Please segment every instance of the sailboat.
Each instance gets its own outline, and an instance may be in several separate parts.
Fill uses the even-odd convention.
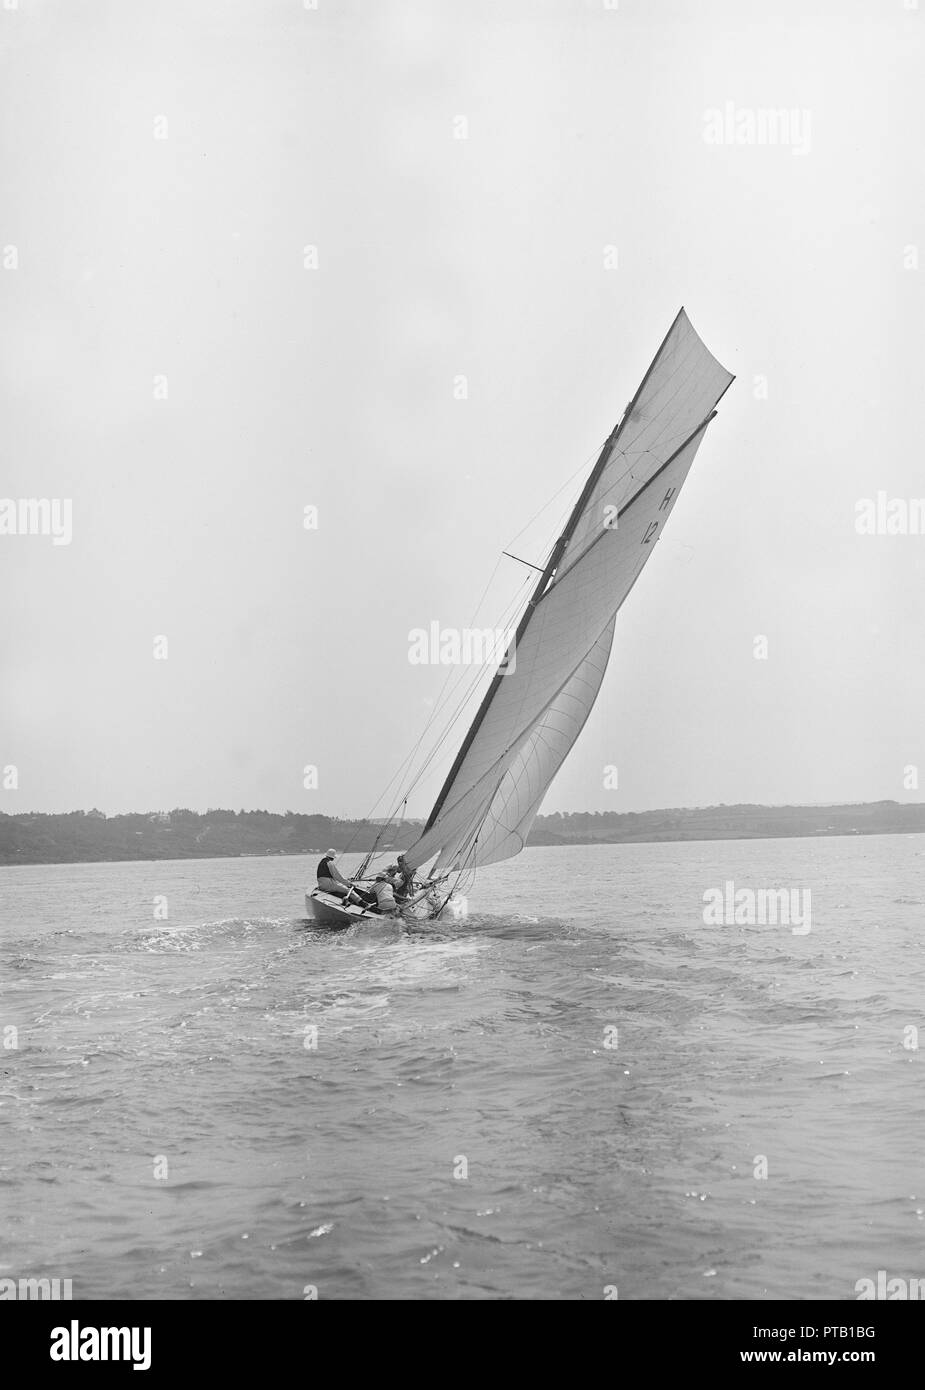
[[[478,869],[514,856],[522,850],[546,792],[578,738],[600,691],[613,643],[617,615],[656,546],[719,403],[735,378],[708,350],[681,307],[622,417],[606,440],[563,529],[542,567],[504,658],[495,670],[420,835],[404,853],[402,866],[411,883],[404,911],[434,919],[468,886]],[[317,926],[345,926],[361,918],[378,918],[376,911],[315,889],[305,899]],[[351,881],[361,885],[377,852],[381,834]]]

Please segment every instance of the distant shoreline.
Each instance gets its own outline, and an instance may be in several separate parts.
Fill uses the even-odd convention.
[[[259,853],[191,854],[180,856],[163,856],[133,855],[119,859],[19,860],[12,862],[0,860],[0,869],[20,867],[65,867],[69,865],[144,863],[188,863],[230,859],[258,858],[262,860],[278,858],[305,858],[313,861],[321,855],[317,850],[288,851]],[[565,849],[583,847],[605,847],[609,845],[636,845],[640,844],[738,842],[762,839],[778,839],[823,840],[849,838],[845,833],[831,832],[813,835],[798,834],[771,836],[745,835],[741,836],[729,835],[719,836],[624,840],[578,840],[568,843],[553,844],[528,842],[525,849]],[[925,829],[917,830],[885,831],[873,830],[858,833],[868,837],[882,834],[897,835],[925,834]],[[355,848],[344,852],[361,856],[368,850]]]
[[[211,811],[200,813],[179,809],[169,812],[134,813],[109,817],[98,811],[66,813],[0,814],[0,866],[82,863],[156,862],[170,860],[319,855],[330,845],[341,852],[365,853],[382,830],[380,824],[290,813]],[[925,803],[877,802],[812,807],[743,805],[637,812],[557,813],[536,818],[527,847],[566,847],[590,845],[788,838],[826,838],[869,835],[925,833]],[[406,821],[385,831],[380,849],[397,855],[420,835],[422,821]]]

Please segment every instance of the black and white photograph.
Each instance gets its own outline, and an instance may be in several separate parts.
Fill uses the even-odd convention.
[[[925,1299],[925,782],[925,480],[918,418],[923,376],[925,5],[908,0],[0,0],[0,1293],[11,1327],[45,1307],[30,1364],[120,1361],[158,1370],[156,1315],[244,1303],[609,1302],[609,1335],[637,1336],[636,1307],[666,1343],[686,1304],[712,1321],[728,1362],[876,1363],[875,1304]],[[718,1331],[737,1304],[749,1334]]]

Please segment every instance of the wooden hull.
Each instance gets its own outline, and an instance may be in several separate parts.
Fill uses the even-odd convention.
[[[305,895],[306,908],[314,926],[329,929],[342,929],[359,922],[407,921],[427,921],[435,915],[432,903],[423,901],[410,902],[396,913],[382,913],[353,903],[345,906],[342,897],[316,889]],[[453,917],[460,914],[452,912]]]
[[[331,929],[344,928],[362,920],[382,920],[381,915],[363,908],[357,904],[343,905],[343,900],[336,895],[316,889],[305,895],[306,908],[315,925]]]

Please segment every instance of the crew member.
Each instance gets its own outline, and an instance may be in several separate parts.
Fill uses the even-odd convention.
[[[387,873],[383,871],[376,875],[374,889],[378,911],[382,914],[392,914],[397,911],[397,905],[394,894],[392,883]]]
[[[327,849],[317,868],[317,883],[320,890],[345,898],[349,897],[352,890],[352,885],[340,872],[334,862],[338,851],[332,849]]]
[[[408,899],[413,890],[413,871],[406,866],[403,854],[399,855],[397,863],[389,865],[386,871],[392,885],[395,897],[398,903],[403,903]]]

